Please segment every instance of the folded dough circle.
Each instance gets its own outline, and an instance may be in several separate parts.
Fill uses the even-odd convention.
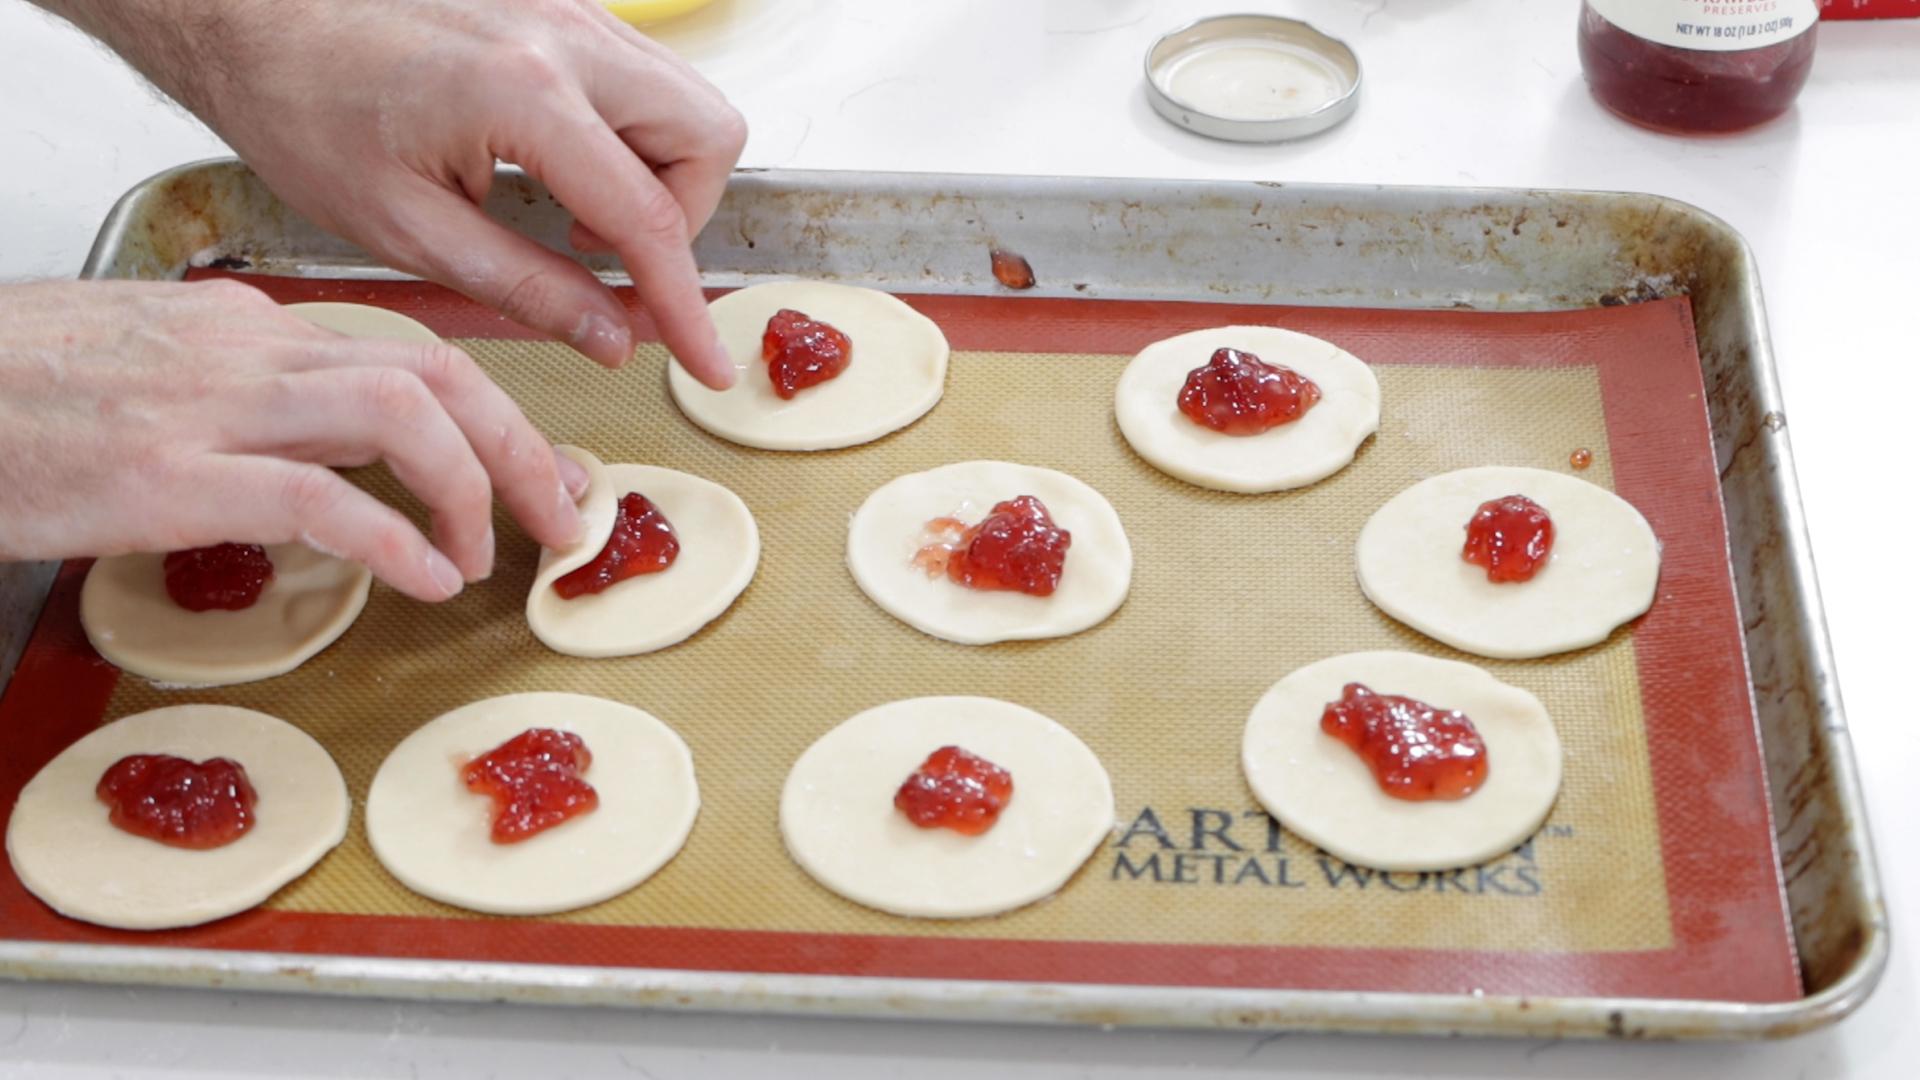
[[[1114,802],[1108,775],[1093,752],[1070,731],[1036,711],[993,698],[954,696],[898,700],[860,713],[825,734],[797,759],[783,789],[779,824],[789,852],[802,869],[832,891],[861,904],[900,915],[939,918],[975,917],[1006,912],[1051,895],[1067,882],[1114,827]],[[914,825],[892,804],[897,790],[934,750],[954,744],[1009,771],[1014,793],[992,827],[976,836]]]
[[[755,519],[740,497],[720,485],[683,472],[646,465],[606,465],[578,447],[556,448],[585,467],[590,481],[579,502],[585,524],[580,542],[563,552],[543,549],[526,606],[528,625],[537,638],[556,652],[590,658],[634,655],[658,650],[686,639],[724,612],[753,579],[761,549]],[[606,545],[614,527],[617,502],[630,492],[644,495],[670,523],[681,546],[678,555],[666,570],[625,579],[600,592],[565,599],[551,588],[556,579],[592,561]]]
[[[289,672],[339,638],[363,610],[373,577],[360,565],[289,543],[264,546],[276,574],[253,606],[237,611],[190,612],[173,603],[164,589],[163,554],[141,553],[96,560],[83,585],[80,603],[82,625],[97,653],[124,670],[162,683],[196,687],[222,686],[268,678]],[[431,343],[440,340],[430,329],[405,315],[364,305],[326,302],[287,305],[285,310],[323,328],[349,336]]]
[[[936,404],[944,391],[950,346],[937,325],[895,297],[875,290],[816,281],[782,281],[749,286],[719,297],[709,307],[722,345],[735,364],[736,383],[721,392],[703,386],[676,363],[668,366],[669,389],[676,404],[693,423],[715,435],[742,445],[770,450],[807,451],[845,447],[870,442],[917,420]],[[850,362],[839,375],[782,400],[775,392],[760,346],[769,318],[786,307],[845,332],[852,344]]]
[[[1182,334],[1148,345],[1125,368],[1115,390],[1115,417],[1125,438],[1144,460],[1175,478],[1206,488],[1243,493],[1269,492],[1307,486],[1350,464],[1359,446],[1378,429],[1381,409],[1379,384],[1368,365],[1339,347],[1318,338],[1271,326],[1227,326]],[[1316,383],[1323,397],[1299,419],[1251,436],[1230,436],[1197,424],[1178,409],[1178,398],[1189,372],[1207,364],[1213,352],[1224,347],[1252,353],[1268,364],[1290,368]]]
[[[1356,550],[1357,577],[1363,593],[1388,615],[1435,639],[1467,652],[1498,659],[1533,658],[1581,648],[1604,641],[1614,628],[1644,613],[1652,605],[1659,576],[1660,548],[1649,524],[1634,506],[1603,488],[1565,474],[1534,468],[1488,466],[1460,470],[1425,479],[1398,493],[1371,516],[1360,533]],[[1485,569],[1462,558],[1466,526],[1482,503],[1518,493],[1541,505],[1552,518],[1554,537],[1548,563],[1526,582],[1488,582]]]
[[[1049,469],[997,461],[970,461],[901,476],[875,490],[854,515],[850,524],[847,555],[850,572],[861,589],[883,610],[925,633],[964,645],[1068,636],[1102,622],[1122,604],[1130,587],[1133,553],[1114,507],[1098,491],[1072,476]],[[927,522],[949,516],[973,525],[987,516],[996,503],[1025,495],[1039,497],[1055,523],[1072,534],[1058,588],[1048,597],[965,587],[915,565],[914,556],[925,546]]]
[[[345,836],[350,805],[344,780],[329,754],[313,738],[284,721],[249,709],[190,703],[134,714],[94,730],[59,754],[22,789],[7,829],[7,850],[22,885],[62,915],[111,928],[149,930],[198,925],[252,908],[313,866]],[[121,758],[138,754],[168,754],[198,762],[221,756],[241,764],[257,796],[253,827],[229,844],[205,850],[179,849],[125,831],[109,823],[109,809],[94,794],[102,775]]]
[[[1476,666],[1395,650],[1338,655],[1300,668],[1279,681],[1254,706],[1243,735],[1242,764],[1254,796],[1282,826],[1334,856],[1354,864],[1392,871],[1443,870],[1476,864],[1504,855],[1537,831],[1556,799],[1561,779],[1561,743],[1546,710],[1534,694],[1501,682]],[[1461,800],[1406,801],[1385,794],[1360,754],[1319,726],[1326,704],[1340,700],[1344,685],[1358,681],[1377,693],[1410,696],[1439,709],[1464,711],[1485,742],[1488,770],[1481,788]]]
[[[426,897],[470,910],[503,915],[547,914],[586,907],[629,891],[655,873],[681,849],[701,806],[691,753],[679,734],[655,717],[630,705],[577,694],[539,691],[477,701],[436,718],[407,736],[379,767],[368,792],[365,811],[368,838],[376,858],[404,886]],[[592,759],[583,777],[597,792],[597,808],[521,841],[502,845],[491,841],[493,801],[464,787],[464,764],[531,728],[552,728],[581,736]]]

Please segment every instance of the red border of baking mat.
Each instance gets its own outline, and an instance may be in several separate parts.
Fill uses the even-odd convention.
[[[1779,1001],[1801,996],[1781,886],[1698,364],[1671,361],[1695,356],[1690,306],[1682,299],[1574,313],[1433,312],[1011,297],[905,296],[906,301],[939,323],[956,349],[1126,354],[1173,333],[1236,322],[1276,323],[1331,339],[1376,364],[1449,363],[1489,366],[1595,363],[1599,370],[1616,489],[1645,514],[1664,543],[1661,599],[1635,628],[1648,745],[1686,747],[1650,756],[1674,944],[1668,949],[1595,953],[1170,945],[1059,941],[958,939],[583,925],[521,920],[329,915],[257,910],[196,929],[147,933],[116,932],[61,918],[27,894],[9,868],[0,871],[0,921],[7,937],[45,941],[725,971],[1092,983],[1543,995],[1595,995]],[[9,811],[20,787],[62,748],[99,723],[118,673],[92,653],[78,624],[77,593],[86,563],[66,565],[0,709],[10,753],[0,763],[0,798]],[[527,331],[435,285],[247,277],[280,301],[346,300],[403,310],[447,337],[526,339]],[[1544,330],[1581,338],[1556,361],[1530,350]],[[1472,329],[1472,353],[1458,347],[1462,329]]]

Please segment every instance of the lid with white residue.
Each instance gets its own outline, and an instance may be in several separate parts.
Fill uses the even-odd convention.
[[[1298,138],[1324,131],[1346,119],[1356,108],[1361,75],[1358,59],[1346,44],[1298,20],[1262,15],[1226,15],[1197,20],[1160,38],[1146,55],[1148,95],[1156,111],[1172,123],[1210,137],[1242,142],[1270,142]]]

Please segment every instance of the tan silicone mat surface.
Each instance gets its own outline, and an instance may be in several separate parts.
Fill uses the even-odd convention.
[[[1165,477],[1132,455],[1111,419],[1111,389],[1128,355],[1115,349],[1066,350],[1077,310],[1069,302],[1010,337],[1038,341],[1041,352],[957,347],[945,399],[922,422],[867,447],[812,455],[750,451],[706,435],[681,418],[664,391],[658,345],[621,373],[604,373],[554,343],[486,337],[457,338],[554,440],[579,444],[610,462],[648,462],[702,475],[733,488],[756,514],[764,544],[759,574],[730,611],[686,643],[646,657],[589,661],[552,654],[529,635],[522,609],[538,551],[503,517],[496,574],[445,606],[418,605],[378,586],[360,621],[337,644],[293,674],[261,684],[185,695],[122,677],[104,711],[109,718],[186,699],[236,703],[291,719],[330,747],[358,800],[387,751],[418,724],[476,698],[560,688],[634,703],[677,727],[693,748],[703,811],[682,854],[639,890],[541,923],[788,934],[802,951],[810,938],[1200,946],[1183,981],[1296,986],[1307,967],[1284,973],[1287,950],[1380,958],[1481,954],[1474,986],[1587,986],[1632,956],[1677,963],[1671,828],[1664,849],[1645,713],[1659,692],[1629,630],[1580,653],[1531,662],[1473,661],[1542,698],[1565,741],[1565,786],[1545,829],[1516,852],[1482,867],[1441,874],[1378,874],[1330,859],[1274,827],[1252,800],[1238,766],[1240,731],[1252,702],[1290,669],[1335,653],[1390,647],[1470,660],[1381,616],[1354,583],[1351,544],[1369,513],[1408,483],[1453,468],[1493,462],[1566,470],[1575,447],[1594,451],[1585,479],[1612,488],[1620,426],[1597,363],[1582,361],[1578,343],[1475,367],[1459,349],[1376,364],[1385,402],[1383,427],[1347,470],[1305,491],[1253,497],[1209,492]],[[820,888],[785,856],[776,826],[778,793],[789,763],[820,734],[862,708],[918,694],[984,694],[1035,707],[1080,734],[1112,774],[1119,817],[1115,834],[1057,897],[999,918],[956,922],[913,921],[863,909]],[[872,489],[899,474],[981,456],[1031,463],[1078,475],[1112,500],[1136,548],[1130,599],[1110,621],[1070,639],[972,648],[928,638],[879,611],[854,585],[844,565],[846,519]],[[412,895],[373,860],[357,813],[346,843],[269,903],[278,912],[507,924]],[[1723,985],[1726,996],[1791,995],[1791,953],[1782,922],[1753,983]],[[1417,989],[1466,989],[1457,965],[1411,977]],[[1763,927],[1779,902],[1771,873],[1753,898]],[[384,497],[409,503],[382,469],[356,477]],[[1741,858],[1772,860],[1768,835],[1746,830]],[[1726,720],[1751,741],[1751,717]],[[1407,985],[1401,975],[1361,985]],[[1528,328],[1551,344],[1552,326]]]

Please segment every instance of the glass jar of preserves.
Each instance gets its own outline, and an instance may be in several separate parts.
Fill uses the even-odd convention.
[[[1578,38],[1582,66],[1595,97],[1610,110],[1635,123],[1663,131],[1682,133],[1730,132],[1756,126],[1785,112],[1805,83],[1813,60],[1818,14],[1817,0],[1583,0]]]

